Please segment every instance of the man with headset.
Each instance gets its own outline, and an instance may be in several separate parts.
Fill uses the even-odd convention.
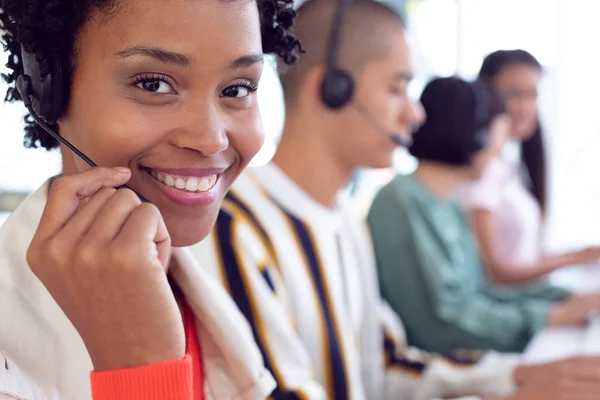
[[[286,123],[277,154],[269,165],[249,171],[239,178],[223,204],[216,227],[210,236],[193,249],[197,257],[207,261],[204,265],[218,267],[211,272],[220,279],[251,325],[267,366],[279,384],[272,397],[276,399],[395,399],[418,400],[474,394],[497,396],[513,395],[519,383],[530,382],[541,367],[518,367],[518,357],[508,355],[463,353],[445,357],[431,355],[407,346],[401,323],[380,298],[371,244],[364,225],[354,217],[341,192],[357,167],[383,168],[391,166],[394,148],[409,142],[412,129],[423,121],[421,108],[407,98],[407,86],[412,76],[410,55],[401,18],[386,6],[370,0],[345,1],[310,0],[299,8],[295,33],[305,46],[306,53],[292,71],[281,70],[286,106]],[[532,393],[523,392],[516,399],[554,398],[535,386]],[[331,33],[331,41],[324,40]]]

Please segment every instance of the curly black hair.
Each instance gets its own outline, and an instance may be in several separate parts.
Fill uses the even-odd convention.
[[[49,70],[48,57],[58,60],[65,71],[69,71],[66,77],[66,84],[70,86],[70,77],[73,71],[73,58],[76,37],[89,14],[96,10],[109,15],[116,11],[120,0],[0,0],[0,32],[4,31],[1,42],[8,55],[7,66],[11,72],[2,75],[3,80],[9,85],[4,101],[18,101],[22,99],[16,88],[16,78],[24,72],[20,58],[22,44],[26,51],[35,54],[40,63],[42,75],[47,74]],[[277,54],[286,64],[293,64],[303,50],[301,45],[291,31],[296,15],[293,5],[293,0],[257,0],[261,23],[261,30],[264,54]],[[25,117],[25,134],[24,143],[26,147],[33,148],[40,146],[48,150],[58,147],[58,142],[35,123],[29,113]],[[58,126],[54,125],[53,129],[58,131]]]

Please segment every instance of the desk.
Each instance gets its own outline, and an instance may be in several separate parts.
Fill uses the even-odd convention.
[[[547,328],[536,334],[524,352],[524,358],[526,362],[536,363],[552,361],[567,357],[581,354],[594,355],[600,355],[600,321],[594,321],[587,327],[577,327]],[[573,267],[562,271],[558,271],[550,276],[551,283],[566,287],[575,293],[586,293],[600,291],[600,267],[591,267]]]

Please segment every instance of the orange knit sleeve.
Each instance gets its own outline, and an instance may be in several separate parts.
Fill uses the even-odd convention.
[[[91,373],[91,381],[93,400],[190,400],[194,399],[193,374],[192,356],[186,355],[182,360],[167,362],[129,369]]]

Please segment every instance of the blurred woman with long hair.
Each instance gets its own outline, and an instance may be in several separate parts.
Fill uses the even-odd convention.
[[[546,154],[538,112],[538,87],[543,71],[541,65],[535,57],[523,50],[501,50],[486,56],[478,77],[494,86],[505,100],[511,123],[509,139],[519,143],[521,151],[521,165],[515,165],[499,157],[491,161],[480,180],[465,187],[461,197],[462,204],[470,212],[482,255],[491,277],[498,284],[523,283],[537,279],[548,273],[565,266],[597,262],[600,257],[600,247],[594,247],[559,255],[545,256],[542,252],[542,229],[544,217],[548,208]]]

